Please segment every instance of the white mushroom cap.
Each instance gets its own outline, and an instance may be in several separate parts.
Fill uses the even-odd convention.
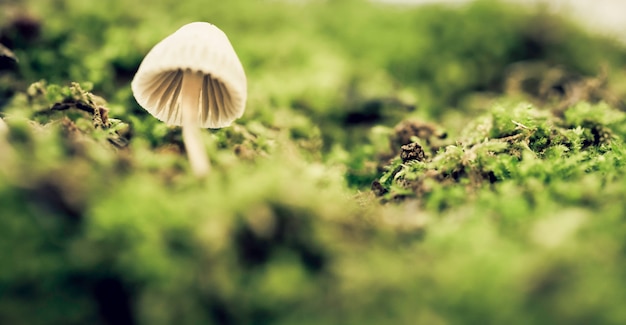
[[[202,74],[202,85],[197,110],[198,126],[205,128],[219,128],[228,126],[236,119],[243,115],[247,96],[247,82],[243,67],[225,33],[212,24],[204,22],[194,22],[184,26],[154,46],[143,60],[131,84],[134,97],[140,105],[158,119],[170,125],[183,125],[181,98],[187,95],[195,96],[197,92],[184,89],[182,79],[190,73]]]

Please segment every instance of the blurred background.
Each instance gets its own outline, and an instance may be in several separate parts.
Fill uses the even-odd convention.
[[[530,6],[536,6],[543,7],[552,12],[570,16],[579,19],[580,23],[594,31],[613,35],[622,40],[626,39],[623,32],[626,28],[626,24],[621,13],[626,9],[626,5],[623,1],[617,0],[601,0],[597,1],[585,0],[507,0],[508,2]],[[380,2],[393,4],[414,5],[439,3],[440,4],[460,5],[469,2],[468,0],[375,0]]]

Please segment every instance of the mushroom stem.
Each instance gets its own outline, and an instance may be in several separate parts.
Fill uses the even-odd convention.
[[[203,73],[186,69],[182,81],[182,88],[186,92],[181,94],[182,130],[185,147],[190,164],[195,176],[202,177],[208,174],[210,169],[210,164],[207,156],[206,149],[202,141],[201,132],[198,116],[198,111],[203,81]]]

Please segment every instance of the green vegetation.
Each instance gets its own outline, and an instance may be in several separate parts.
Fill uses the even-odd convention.
[[[27,0],[0,3],[0,279],[0,324],[626,324],[626,205],[622,203],[626,193],[626,46],[588,33],[570,21],[541,12],[483,0],[463,7],[396,7],[351,0],[315,1],[155,1]],[[202,132],[214,170],[209,178],[198,181],[190,171],[179,128],[165,125],[140,108],[131,95],[130,80],[143,57],[159,40],[190,21],[210,21],[227,33],[246,70],[250,90],[246,113],[232,127]]]

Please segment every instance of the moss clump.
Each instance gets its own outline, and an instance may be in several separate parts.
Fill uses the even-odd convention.
[[[526,103],[514,104],[495,104],[490,112],[478,118],[466,128],[452,144],[438,149],[427,159],[407,159],[407,146],[401,147],[402,151],[387,168],[387,172],[376,183],[376,192],[385,194],[386,199],[417,197],[428,203],[432,191],[455,191],[459,187],[465,188],[468,197],[486,187],[513,180],[528,182],[531,178],[541,183],[551,183],[561,181],[575,181],[592,171],[615,168],[620,166],[623,137],[617,135],[626,122],[624,113],[605,104],[580,103],[564,111],[564,119]],[[420,147],[420,140],[416,138],[412,145]]]

